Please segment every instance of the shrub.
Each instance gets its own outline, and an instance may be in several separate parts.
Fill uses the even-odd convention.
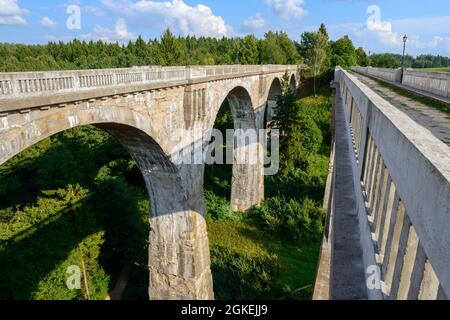
[[[228,200],[222,197],[216,195],[214,192],[207,190],[205,193],[205,199],[207,211],[207,216],[211,217],[211,218],[220,220],[224,219],[239,220],[242,216],[232,211]]]
[[[321,238],[323,230],[323,222],[325,215],[324,210],[318,206],[315,202],[307,198],[300,202],[293,199],[288,201],[283,197],[273,197],[266,200],[262,206],[253,208],[252,214],[262,225],[267,232],[275,233],[292,241],[315,241]]]
[[[249,300],[261,298],[266,293],[270,290],[272,282],[278,271],[278,256],[264,253],[254,255],[239,253],[227,248],[218,246],[214,246],[211,250],[211,268],[214,280],[215,294],[216,298],[222,300]]]

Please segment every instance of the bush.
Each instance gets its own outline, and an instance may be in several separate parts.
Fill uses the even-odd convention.
[[[302,202],[292,199],[288,201],[283,197],[273,197],[266,200],[262,206],[253,208],[251,213],[262,225],[267,232],[275,233],[292,241],[317,241],[321,237],[323,230],[323,223],[325,216],[324,210],[317,204],[313,201],[307,198]]]
[[[214,192],[207,190],[205,193],[205,199],[207,211],[207,216],[211,217],[211,218],[220,220],[224,219],[239,220],[242,216],[238,214],[233,212],[230,206],[230,202],[225,198],[216,195]]]
[[[211,268],[214,280],[215,294],[216,298],[222,300],[252,300],[260,298],[270,290],[272,282],[278,271],[278,259],[276,255],[270,255],[265,253],[261,253],[255,256],[249,254],[239,253],[227,248],[218,246],[211,247]]]

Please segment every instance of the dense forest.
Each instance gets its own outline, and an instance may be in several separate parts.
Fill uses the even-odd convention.
[[[116,68],[149,65],[173,66],[182,65],[254,64],[292,64],[311,63],[320,64],[321,71],[325,71],[338,64],[347,67],[357,63],[361,64],[366,56],[362,47],[356,50],[350,39],[346,36],[336,41],[330,41],[326,29],[323,24],[318,32],[304,32],[299,42],[290,39],[285,32],[267,32],[263,38],[259,39],[252,35],[241,38],[215,38],[190,36],[186,37],[175,37],[169,29],[160,38],[146,41],[140,36],[136,41],[126,44],[98,42],[88,42],[76,40],[67,43],[59,42],[51,42],[45,45],[29,45],[0,43],[0,72],[85,69]],[[311,59],[320,55],[320,59]]]
[[[415,68],[419,69],[424,68],[445,68],[450,67],[450,58],[438,55],[419,55],[415,58],[409,55],[405,55],[404,62],[404,66],[408,68]],[[393,68],[398,68],[402,66],[402,55],[396,54],[382,53],[384,54],[373,54],[369,56],[365,64],[359,64],[362,66],[368,66],[368,65],[376,67]]]
[[[320,30],[303,34],[298,44],[282,33],[268,32],[263,40],[248,36],[242,39],[184,38],[175,37],[168,31],[159,39],[146,43],[141,38],[125,46],[116,44],[73,42],[33,46],[5,44],[0,45],[0,69],[4,71],[124,67],[157,63],[163,65],[238,63],[307,63],[310,67],[309,75],[315,78],[314,91],[310,80],[304,78],[300,98],[289,89],[289,81],[283,82],[283,94],[278,98],[276,116],[272,124],[281,130],[281,169],[278,175],[265,178],[266,201],[246,214],[230,211],[231,165],[209,165],[205,170],[205,197],[215,295],[220,299],[310,299],[325,217],[322,202],[329,161],[331,137],[331,101],[328,87],[330,72],[336,63],[351,64],[363,56],[347,36],[335,42],[329,40],[325,25]],[[147,257],[149,222],[149,204],[147,191],[139,169],[121,145],[107,133],[92,126],[84,126],[65,131],[48,138],[27,149],[0,167],[0,262],[2,266],[0,277],[0,299],[105,299],[113,289],[121,273],[126,269],[129,276],[122,299],[147,299],[148,276]],[[68,266],[79,265],[83,273],[81,290],[70,290],[66,285]],[[229,105],[225,102],[216,121],[216,127],[221,130],[234,127]]]

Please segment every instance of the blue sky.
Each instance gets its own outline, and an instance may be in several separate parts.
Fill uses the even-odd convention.
[[[169,27],[175,34],[185,35],[189,34],[219,37],[224,36],[241,36],[251,32],[261,38],[266,30],[284,30],[294,39],[299,40],[301,32],[316,30],[322,21],[327,25],[331,38],[336,39],[348,34],[357,46],[363,46],[367,51],[401,53],[402,47],[401,38],[406,32],[409,36],[408,53],[415,55],[423,53],[440,54],[450,56],[450,1],[446,0],[397,0],[393,1],[337,0],[90,0],[0,0],[0,42],[31,43],[45,43],[51,40],[67,41],[76,38],[86,40],[99,40],[125,42],[140,35],[147,39],[159,36],[164,29]]]

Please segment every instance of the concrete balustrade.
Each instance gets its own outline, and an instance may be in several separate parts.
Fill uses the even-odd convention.
[[[202,78],[232,76],[247,76],[255,74],[266,74],[272,72],[293,71],[297,71],[297,66],[292,66],[270,65],[265,66],[243,65],[228,65],[224,66],[206,66],[166,67],[156,66],[136,67],[124,69],[108,69],[73,71],[33,72],[13,73],[0,73],[0,100],[17,97],[34,96],[42,94],[55,93],[77,92],[81,90],[96,90],[98,88],[134,84],[143,84],[172,81],[181,81],[198,80]]]
[[[413,90],[417,90],[420,93],[428,93],[445,98],[450,98],[450,73],[442,72],[443,73],[435,72],[427,72],[405,69],[402,81],[402,72],[401,68],[395,69],[364,67],[355,66],[350,69],[364,75],[371,76],[394,83],[397,83]]]
[[[372,283],[370,267],[375,266],[380,269],[381,286],[366,286],[367,293],[359,292],[359,298],[380,299],[447,299],[450,295],[450,148],[366,86],[348,72],[338,67],[335,73],[336,97],[335,101],[336,135],[346,135],[351,164],[351,173],[333,172],[334,176],[351,175],[353,180],[353,193],[345,203],[355,202],[353,209],[358,218],[358,242],[352,245],[361,248],[361,254],[345,261],[338,261],[339,255],[334,250],[354,250],[354,247],[342,248],[342,237],[349,237],[345,234],[338,234],[339,227],[331,227],[330,243],[323,244],[331,246],[332,268],[347,263],[347,266],[362,264],[366,272],[365,276],[368,284]],[[344,277],[334,278],[332,273],[329,285],[332,298],[349,298],[348,293],[349,286]],[[330,210],[331,221],[338,221],[348,213],[345,205],[336,198]],[[328,197],[335,198],[340,186],[336,184]],[[333,160],[338,168],[344,156],[339,156]],[[339,119],[346,122],[345,129],[340,128]],[[323,288],[324,283],[316,283],[316,288]]]
[[[444,97],[450,98],[450,73],[424,72],[415,71],[409,70],[405,70],[402,84],[406,85],[413,88],[423,91],[428,92]]]

